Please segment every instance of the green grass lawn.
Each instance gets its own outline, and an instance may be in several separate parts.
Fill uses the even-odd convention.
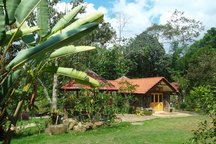
[[[194,117],[174,118],[161,118],[145,121],[140,125],[134,125],[127,123],[115,124],[109,127],[107,126],[102,127],[82,133],[71,132],[64,134],[60,135],[50,136],[44,133],[38,135],[28,136],[13,139],[11,144],[71,144],[128,144],[180,144],[186,142],[190,138],[192,134],[191,130],[196,129],[199,122],[208,118],[204,116],[192,116]]]

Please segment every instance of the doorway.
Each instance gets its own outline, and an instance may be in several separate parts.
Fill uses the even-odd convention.
[[[156,111],[163,111],[163,93],[152,93],[151,96],[151,102],[150,107]]]

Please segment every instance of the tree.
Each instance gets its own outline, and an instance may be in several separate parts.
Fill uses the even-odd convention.
[[[201,86],[193,87],[193,89],[192,89],[187,97],[186,102],[188,103],[188,107],[192,110],[198,112],[203,112],[207,114],[211,114],[215,115],[216,111],[216,98],[214,94],[213,87],[209,85],[205,85]]]
[[[108,22],[103,21],[96,30],[90,33],[89,34],[87,37],[84,37],[78,41],[75,42],[75,45],[97,45],[101,47],[106,47],[106,45],[114,36],[115,38],[116,33],[114,29],[112,28],[110,23]]]
[[[118,32],[118,43],[117,41],[118,45],[122,45],[123,40],[124,42],[124,37],[122,36],[124,31],[125,31],[126,24],[128,23],[128,18],[123,13],[119,12],[116,14],[116,21],[118,25],[117,24]]]
[[[192,47],[202,48],[203,47],[209,47],[216,48],[216,29],[215,27],[211,27],[213,28],[210,28],[204,36],[203,38],[198,41],[194,43]]]
[[[200,143],[211,144],[215,143],[215,137],[216,131],[215,133],[216,123],[216,103],[215,90],[212,86],[206,85],[203,86],[199,86],[195,87],[192,89],[187,97],[186,102],[188,103],[188,107],[192,110],[196,111],[197,112],[203,112],[204,114],[208,114],[209,117],[210,115],[211,120],[209,121],[205,120],[205,121],[200,123],[198,127],[198,129],[193,131],[193,135],[191,139],[190,139],[188,143],[193,143],[197,144]]]
[[[194,19],[187,18],[184,14],[185,13],[180,11],[176,10],[175,10],[166,24],[162,25],[159,25],[155,24],[150,27],[146,30],[147,33],[155,37],[168,48],[170,52],[169,55],[171,62],[170,69],[170,73],[174,74],[181,76],[185,73],[184,69],[184,62],[182,58],[186,53],[190,44],[195,41],[195,39],[199,36],[201,31],[205,29],[201,22]]]
[[[194,19],[187,18],[184,14],[185,13],[180,11],[176,10],[175,10],[168,21],[167,20],[166,24],[160,25],[155,24],[150,27],[146,30],[146,32],[156,38],[162,43],[163,43],[166,48],[170,50],[168,55],[170,63],[167,68],[168,70],[168,74],[172,80],[177,81],[181,90],[181,95],[179,98],[179,102],[181,103],[183,99],[184,95],[188,93],[190,88],[191,88],[190,83],[189,79],[188,81],[187,73],[189,61],[191,54],[189,54],[191,50],[190,46],[200,34],[201,31],[205,29],[201,22]],[[198,67],[192,64],[194,69],[195,66],[197,70],[199,68]]]
[[[90,66],[92,69],[94,71],[99,74],[106,79],[111,79],[109,80],[115,79],[124,75],[126,75],[129,70],[130,66],[130,60],[125,59],[124,55],[122,52],[122,47],[116,46],[112,47],[114,48],[105,49],[101,48],[97,48],[97,57],[92,58],[92,65]]]
[[[184,76],[188,79],[188,83],[189,87],[185,90],[189,91],[186,97],[186,103],[188,103],[189,109],[195,111],[202,112],[210,116],[210,121],[205,121],[199,124],[198,129],[193,132],[193,136],[188,143],[215,143],[215,132],[216,120],[215,116],[216,112],[215,94],[216,80],[216,72],[215,65],[216,59],[215,38],[215,28],[211,28],[211,29],[207,31],[203,38],[191,45],[187,52],[183,58],[185,65],[186,72]]]
[[[190,88],[201,85],[211,85],[216,86],[215,83],[216,82],[215,75],[216,70],[215,67],[215,58],[216,50],[214,42],[215,37],[214,30],[215,32],[214,28],[209,29],[203,38],[191,45],[187,52],[182,58],[182,60],[184,64],[185,73],[184,74],[185,76],[189,81]]]
[[[195,19],[191,19],[184,16],[184,12],[183,12],[176,10],[175,10],[166,24],[162,25],[159,25],[155,24],[147,29],[147,33],[156,37],[160,40],[166,40],[160,42],[167,42],[171,44],[175,43],[173,42],[178,42],[178,43],[180,47],[184,47],[191,43],[192,42],[199,36],[201,31],[204,30],[204,27],[200,21],[196,21]]]
[[[204,47],[203,49],[197,50],[196,54],[193,55],[190,62],[189,62],[186,76],[190,83],[190,87],[202,85],[212,85],[216,86],[216,50],[211,48]]]
[[[150,35],[145,32],[143,32],[134,39],[125,50],[125,52],[126,58],[130,59],[132,62],[134,67],[130,69],[130,70],[127,75],[130,77],[139,77],[158,76],[167,76],[167,70],[166,68],[169,63],[169,62],[166,56],[165,51],[163,47],[158,41],[156,38]]]
[[[26,95],[29,95],[32,86],[37,79],[41,75],[45,72],[57,73],[57,74],[71,77],[80,82],[95,86],[99,85],[97,81],[88,76],[85,73],[69,68],[50,66],[52,60],[59,57],[78,52],[93,49],[93,47],[75,47],[70,44],[95,29],[96,29],[103,17],[103,13],[96,13],[79,19],[72,23],[71,21],[79,12],[82,6],[78,6],[69,13],[59,20],[57,24],[49,30],[48,25],[48,1],[35,0],[33,1],[24,0],[20,1],[4,1],[0,0],[0,22],[5,21],[0,26],[1,37],[0,42],[1,47],[0,52],[0,63],[1,67],[0,72],[0,102],[0,125],[1,137],[4,136],[4,143],[9,143],[14,132],[15,125],[23,104],[26,99]],[[20,51],[11,59],[9,54],[13,40],[18,40],[18,42],[23,44],[28,48]],[[25,23],[27,19],[35,9],[37,7],[38,26],[31,27],[31,24]],[[8,31],[7,30],[6,24],[16,29]],[[21,89],[19,98],[15,96],[19,93],[16,91],[17,87]],[[3,126],[8,122],[10,122],[7,131],[3,131],[7,128]],[[14,109],[10,109],[14,104],[15,106],[18,99],[18,102]]]

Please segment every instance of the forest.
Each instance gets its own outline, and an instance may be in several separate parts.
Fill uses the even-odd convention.
[[[216,26],[206,30],[201,21],[195,19],[187,18],[182,11],[175,10],[169,20],[164,24],[153,24],[144,31],[132,38],[125,38],[119,35],[123,29],[115,31],[111,24],[103,19],[104,14],[100,12],[78,18],[76,16],[85,12],[82,0],[73,2],[73,9],[69,12],[59,12],[52,7],[59,1],[45,1],[35,0],[32,3],[27,0],[17,1],[10,0],[8,1],[0,0],[0,109],[0,130],[1,134],[0,138],[4,140],[4,143],[9,143],[14,133],[14,128],[19,118],[21,111],[30,111],[34,114],[40,112],[49,111],[49,113],[57,113],[63,109],[62,103],[68,99],[59,90],[60,87],[71,79],[95,87],[99,86],[99,82],[85,74],[88,69],[93,71],[107,80],[114,80],[122,76],[130,78],[165,77],[169,82],[178,82],[179,94],[178,99],[175,103],[175,109],[186,110],[210,115],[212,119],[213,128],[207,129],[207,134],[214,135],[216,105]],[[116,110],[104,105],[110,98],[107,94],[101,95],[99,94],[93,98],[94,102],[98,100],[97,109],[102,105],[104,110],[103,114],[107,116],[107,119],[112,119]],[[82,110],[93,103],[89,97],[83,97],[75,101],[78,103],[83,100],[83,103],[90,104],[77,108]],[[115,106],[119,105],[119,101],[124,101],[123,99],[115,98],[119,99]],[[90,114],[91,107],[87,110]],[[125,102],[120,105],[125,106]],[[99,118],[103,115],[98,114]],[[200,134],[205,133],[201,130]],[[53,123],[58,120],[54,119]],[[33,11],[37,8],[37,12]]]

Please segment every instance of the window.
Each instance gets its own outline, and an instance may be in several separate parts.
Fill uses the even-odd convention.
[[[158,94],[155,94],[155,102],[159,102]]]
[[[163,94],[161,93],[152,93],[151,96],[151,101],[152,103],[156,103],[163,102]]]
[[[154,94],[151,94],[151,102],[154,102]]]
[[[163,101],[163,97],[161,93],[159,96],[159,102],[162,102]]]

